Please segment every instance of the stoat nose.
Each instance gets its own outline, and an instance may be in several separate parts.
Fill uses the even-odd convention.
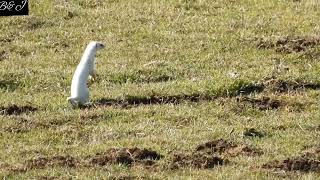
[[[105,47],[105,45],[101,43],[97,43],[96,46],[98,49],[101,49]]]

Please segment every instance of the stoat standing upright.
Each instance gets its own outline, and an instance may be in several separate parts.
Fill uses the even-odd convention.
[[[77,67],[72,79],[71,90],[71,97],[68,97],[67,100],[70,103],[75,107],[81,105],[83,105],[88,102],[89,98],[89,90],[87,84],[87,82],[89,75],[93,77],[94,78],[96,74],[94,66],[94,60],[97,50],[98,50],[104,47],[105,46],[101,43],[95,41],[91,41],[87,46],[82,57],[80,62]]]

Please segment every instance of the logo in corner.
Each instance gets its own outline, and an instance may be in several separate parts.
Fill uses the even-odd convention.
[[[0,0],[0,16],[15,16],[24,15],[28,15],[29,11],[28,6],[28,0]]]

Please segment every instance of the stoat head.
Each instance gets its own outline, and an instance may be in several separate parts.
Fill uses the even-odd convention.
[[[100,42],[95,41],[91,41],[90,44],[90,46],[94,46],[96,50],[97,50],[101,49],[105,47],[105,45]]]

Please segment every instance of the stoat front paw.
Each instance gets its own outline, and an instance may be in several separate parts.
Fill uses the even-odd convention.
[[[97,79],[97,75],[96,74],[92,75],[94,76],[90,75],[88,80],[87,83],[88,86],[92,85]]]

